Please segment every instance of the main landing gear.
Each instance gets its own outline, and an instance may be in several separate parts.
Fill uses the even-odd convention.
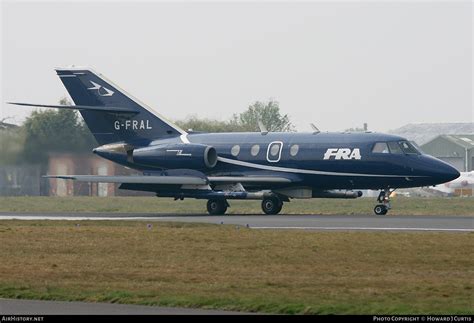
[[[393,192],[395,189],[389,190],[391,189],[382,189],[376,201],[380,203],[381,204],[377,204],[374,209],[375,214],[379,215],[383,215],[387,214],[388,210],[391,209],[390,200],[390,196]]]
[[[283,205],[283,201],[277,196],[275,195],[273,196],[264,198],[261,205],[263,212],[268,215],[274,215],[278,214],[281,210]]]
[[[207,203],[207,209],[209,214],[214,215],[221,215],[225,214],[229,205],[226,199],[209,199]]]
[[[261,205],[263,212],[268,215],[275,215],[279,213],[282,209],[283,203],[282,199],[276,195],[272,195],[267,197],[263,198]],[[222,215],[226,212],[229,205],[226,199],[210,199],[207,203],[207,210],[210,215]]]

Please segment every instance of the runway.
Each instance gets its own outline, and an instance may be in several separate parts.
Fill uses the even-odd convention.
[[[428,231],[451,232],[474,232],[474,217],[456,216],[401,216],[351,215],[333,215],[329,216],[315,215],[278,215],[274,216],[256,215],[235,215],[213,216],[204,215],[146,214],[95,213],[0,213],[0,220],[18,219],[23,220],[69,220],[73,221],[90,220],[130,220],[152,222],[162,221],[171,222],[185,222],[235,225],[255,229],[278,229],[352,231]]]
[[[214,310],[178,308],[151,306],[133,305],[120,304],[100,303],[72,302],[56,301],[25,300],[10,299],[0,299],[0,315],[223,315],[246,314],[248,313]]]

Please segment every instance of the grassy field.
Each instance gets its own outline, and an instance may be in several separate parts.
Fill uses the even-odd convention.
[[[123,212],[128,213],[132,212],[139,213],[176,213],[180,214],[189,213],[206,213],[206,200],[185,199],[184,201],[175,201],[169,198],[143,197],[111,197],[107,198],[93,197],[0,197],[0,212]],[[393,208],[388,215],[449,215],[474,216],[474,198],[414,198],[394,197],[392,201]],[[361,198],[353,200],[327,199],[295,200],[284,205],[282,214],[321,214],[325,215],[340,214],[373,214],[373,208],[375,204],[375,198]],[[228,210],[228,214],[262,214],[260,207],[260,201],[229,201],[231,206]]]
[[[474,314],[474,233],[429,233],[317,232],[285,231],[263,231],[223,225],[156,223],[150,228],[145,222],[109,221],[81,221],[79,226],[75,222],[59,221],[0,221],[0,297],[38,299],[76,300],[209,308],[277,313],[293,313],[412,314],[417,313]]]

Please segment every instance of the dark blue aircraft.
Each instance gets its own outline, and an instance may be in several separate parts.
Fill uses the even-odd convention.
[[[398,136],[374,133],[278,133],[268,132],[263,129],[261,133],[198,133],[181,129],[98,73],[86,68],[73,67],[55,70],[76,105],[70,106],[44,105],[18,103],[14,104],[79,110],[87,125],[100,146],[92,150],[95,154],[127,167],[142,171],[144,176],[116,176],[62,175],[49,177],[91,182],[121,183],[120,189],[150,191],[161,197],[206,199],[209,214],[225,214],[230,199],[253,199],[262,200],[262,211],[267,214],[276,214],[280,212],[284,202],[299,198],[357,198],[363,194],[357,189],[368,189],[381,190],[374,210],[376,214],[386,214],[390,206],[390,194],[397,188],[429,186],[451,181],[460,175],[456,169],[445,163],[420,151],[406,139]]]

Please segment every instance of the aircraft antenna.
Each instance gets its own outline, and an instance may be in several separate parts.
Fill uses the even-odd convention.
[[[310,123],[310,125],[313,130],[313,134],[317,134],[321,132],[320,131],[313,123]]]
[[[268,130],[267,129],[261,120],[258,120],[258,124],[261,134],[264,135],[268,134]]]

